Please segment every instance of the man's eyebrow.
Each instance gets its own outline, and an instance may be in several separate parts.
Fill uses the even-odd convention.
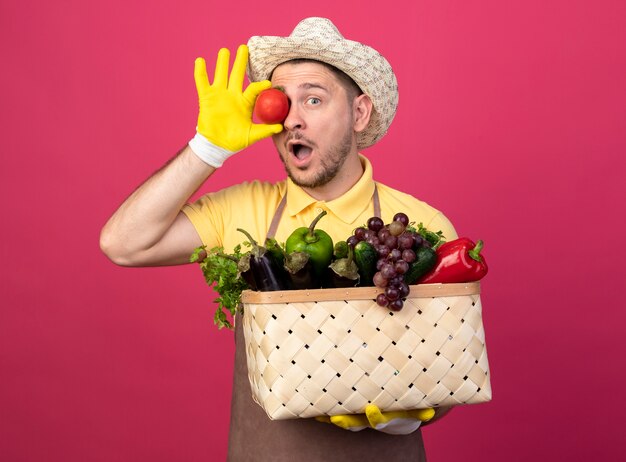
[[[316,88],[316,89],[320,89],[328,93],[328,89],[324,86],[318,83],[310,82],[305,82],[298,85],[298,88],[303,89],[307,89],[305,90]]]

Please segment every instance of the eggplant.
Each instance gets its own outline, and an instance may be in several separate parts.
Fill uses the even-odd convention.
[[[245,235],[248,239],[252,247],[251,251],[243,256],[238,263],[238,269],[241,275],[251,287],[256,287],[252,290],[263,291],[268,291],[289,290],[291,286],[290,280],[285,271],[281,266],[277,264],[272,254],[268,252],[267,248],[258,244],[247,231],[239,228],[237,230]],[[248,282],[249,280],[254,282]]]

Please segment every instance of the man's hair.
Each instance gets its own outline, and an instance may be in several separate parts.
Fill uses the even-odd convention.
[[[335,75],[346,90],[348,98],[350,102],[356,97],[364,93],[362,90],[350,76],[341,70],[325,62],[307,58],[297,58],[284,62],[292,64],[307,63],[309,62],[321,64]],[[271,74],[269,78],[271,79]]]

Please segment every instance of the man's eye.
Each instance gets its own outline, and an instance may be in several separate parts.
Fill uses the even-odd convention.
[[[312,97],[308,99],[308,103],[313,105],[317,105],[321,103],[320,99],[315,97]]]

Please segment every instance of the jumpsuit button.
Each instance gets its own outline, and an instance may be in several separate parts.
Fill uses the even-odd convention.
[[[321,212],[322,214],[323,209],[321,207],[317,207],[315,210],[315,211],[318,216]]]

